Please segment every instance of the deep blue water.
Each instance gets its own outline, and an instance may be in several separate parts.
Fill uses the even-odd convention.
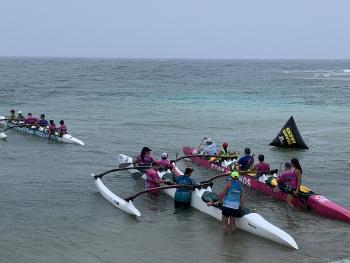
[[[0,262],[184,262],[200,260],[204,262],[256,262],[259,254],[259,262],[326,262],[350,257],[348,224],[323,218],[304,211],[291,209],[284,204],[247,188],[246,204],[293,236],[299,245],[299,251],[292,251],[276,244],[242,232],[232,237],[222,238],[220,223],[196,211],[175,212],[171,200],[165,195],[156,200],[150,200],[146,195],[135,202],[143,214],[138,221],[114,208],[98,194],[90,175],[115,167],[117,152],[135,156],[144,145],[151,147],[153,156],[158,157],[166,150],[172,159],[186,145],[197,145],[204,136],[213,138],[219,145],[226,140],[232,149],[242,152],[247,145],[256,154],[263,153],[273,167],[279,168],[280,163],[295,157],[299,158],[304,171],[303,183],[332,200],[349,209],[350,109],[350,61],[312,60],[142,60],[31,58],[0,58],[0,114],[6,114],[12,108],[37,115],[43,113],[57,122],[62,118],[66,121],[70,133],[86,143],[85,147],[53,143],[8,131],[9,142],[0,142],[1,177],[0,214]],[[273,148],[268,145],[292,114],[309,150],[284,150]],[[143,189],[143,182],[134,180],[126,171],[103,179],[111,190],[123,196]],[[196,166],[194,177],[200,180],[217,173]],[[223,182],[217,182],[215,189],[220,190]]]

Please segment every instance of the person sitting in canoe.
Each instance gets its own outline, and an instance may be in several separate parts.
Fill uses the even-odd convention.
[[[154,158],[150,155],[150,153],[152,150],[148,147],[143,147],[140,154],[137,156],[136,157],[134,162],[133,163],[133,164],[137,164],[139,166],[149,166],[154,162],[156,162]]]
[[[218,150],[216,144],[211,140],[213,139],[207,138],[205,142],[206,144],[206,145],[203,150],[202,153],[204,155],[216,155],[218,154]],[[217,157],[213,157],[214,158],[210,160],[212,161],[216,161]],[[209,157],[208,159],[210,159]]]
[[[38,120],[37,125],[40,127],[44,128],[48,126],[48,122],[45,118],[45,114],[41,114],[40,116],[40,120]]]
[[[178,188],[175,193],[174,198],[174,202],[175,208],[185,207],[189,207],[191,202],[191,198],[192,190],[190,189],[184,189]],[[192,175],[193,169],[188,167],[184,170],[184,175],[176,176],[175,175],[174,180],[176,184],[185,185],[194,185],[195,183],[194,179],[191,179],[190,176]]]
[[[300,164],[297,158],[293,158],[292,160],[291,158],[291,163],[293,167],[295,175],[296,175],[297,179],[297,187],[295,191],[294,192],[295,196],[300,190],[300,189],[302,178],[302,169]]]
[[[242,157],[238,160],[238,164],[240,165],[240,170],[245,171],[246,171],[252,168],[254,163],[254,157],[250,155],[250,148],[248,147],[246,147],[244,153],[245,151],[245,156]]]
[[[159,167],[157,163],[152,161],[151,168],[147,169],[146,174],[146,189],[157,188],[155,187],[160,187],[160,184],[165,182],[165,181],[159,178],[158,173]],[[156,191],[152,191],[152,193],[157,193],[160,191],[154,190]]]
[[[257,173],[257,177],[258,177],[263,174],[268,174],[270,171],[270,167],[269,163],[265,162],[264,159],[264,155],[262,154],[261,153],[258,157],[259,163],[255,164],[252,168],[251,171],[255,171]]]
[[[17,117],[15,113],[15,110],[11,109],[10,112],[10,116],[8,118],[9,121],[12,122],[16,122],[17,121]]]
[[[61,120],[60,122],[60,126],[58,127],[58,131],[59,137],[61,137],[66,134],[68,133],[67,127],[64,122],[64,120]]]
[[[159,165],[160,170],[165,170],[165,171],[172,168],[172,166],[170,162],[167,158],[168,158],[168,153],[164,152],[163,154],[162,152],[161,159],[157,161],[158,167]]]
[[[17,122],[25,121],[25,117],[23,116],[22,111],[18,111],[17,120]]]
[[[50,140],[52,135],[55,135],[56,129],[56,128],[55,124],[53,120],[50,120],[49,122],[48,133],[49,137],[48,135],[48,140]]]
[[[239,174],[237,171],[233,171],[230,175],[231,177],[229,181],[225,184],[223,190],[219,195],[220,199],[214,202],[208,202],[207,205],[209,206],[214,205],[218,205],[222,200],[222,219],[223,231],[225,235],[228,234],[229,224],[233,234],[236,230],[236,224],[235,219],[243,216],[242,210],[244,206],[243,191],[242,183],[239,180]]]
[[[231,159],[232,160],[237,157],[237,153],[235,152],[231,152],[228,150],[228,146],[229,146],[227,142],[224,142],[222,146],[223,148],[221,151],[220,149],[219,156],[224,158],[219,158],[219,160],[220,162]]]
[[[37,123],[38,119],[32,116],[32,113],[28,113],[27,117],[24,122],[26,124],[29,126],[35,126]]]
[[[285,170],[277,179],[277,183],[278,183],[275,189],[277,189],[274,191],[281,191],[288,194],[286,201],[289,206],[294,207],[292,203],[291,202],[293,193],[297,190],[298,180],[296,175],[292,169],[292,165],[290,162],[286,162],[285,165]]]

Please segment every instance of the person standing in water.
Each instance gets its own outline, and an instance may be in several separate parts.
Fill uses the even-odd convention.
[[[133,163],[138,165],[139,166],[151,166],[152,163],[157,161],[155,161],[155,160],[150,154],[152,150],[148,147],[143,147],[140,154],[137,156],[136,157],[134,162]]]
[[[174,204],[175,208],[185,207],[189,207],[191,203],[191,199],[192,189],[178,188],[175,193],[174,200]],[[193,169],[189,167],[185,169],[184,175],[176,176],[174,178],[176,184],[181,185],[193,185],[196,183],[195,182],[191,177],[193,170]]]
[[[213,205],[218,205],[222,200],[222,220],[223,232],[226,236],[227,233],[228,235],[229,225],[233,234],[237,229],[235,219],[243,216],[242,210],[244,206],[243,191],[242,183],[239,180],[239,174],[237,171],[233,171],[230,175],[231,177],[229,181],[225,184],[223,190],[219,195],[221,198],[221,200],[214,202],[208,202],[207,204],[208,206]]]
[[[146,187],[144,188],[148,189],[160,187],[160,184],[165,182],[165,181],[159,178],[158,173],[159,167],[156,162],[154,162],[151,164],[151,168],[147,169],[146,174]],[[160,190],[155,190],[150,193],[158,193],[159,191]]]

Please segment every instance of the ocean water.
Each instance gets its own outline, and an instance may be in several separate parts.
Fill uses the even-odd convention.
[[[350,210],[350,61],[311,60],[154,60],[39,58],[0,58],[0,114],[6,114],[12,108],[37,115],[44,113],[57,123],[63,118],[68,125],[69,133],[85,142],[86,146],[52,143],[8,130],[9,141],[0,143],[0,262],[222,262],[326,262],[350,259],[350,245],[349,224],[324,218],[303,210],[293,209],[254,190],[246,189],[246,205],[294,237],[300,248],[296,251],[241,231],[232,236],[223,237],[220,222],[195,210],[175,211],[172,200],[164,194],[155,199],[145,195],[134,201],[143,215],[136,219],[115,208],[98,193],[90,174],[102,172],[117,167],[117,153],[135,156],[143,146],[149,146],[157,159],[164,150],[172,158],[181,153],[183,145],[198,145],[204,136],[213,138],[219,144],[227,140],[231,149],[241,152],[248,145],[256,155],[263,153],[273,168],[280,168],[280,163],[295,157],[299,158],[303,169],[303,184]],[[282,150],[268,146],[292,114],[309,150]],[[120,172],[104,177],[104,182],[111,190],[122,197],[144,189],[144,182],[133,178],[128,172]],[[201,180],[219,173],[195,166],[194,179]],[[214,189],[220,191],[223,181],[216,181]],[[182,169],[189,164],[183,162],[178,164]]]

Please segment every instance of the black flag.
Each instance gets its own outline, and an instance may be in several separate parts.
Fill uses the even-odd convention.
[[[277,147],[287,148],[291,148],[308,149],[308,147],[303,140],[294,120],[293,116],[290,117],[290,118],[273,141],[269,144]]]

